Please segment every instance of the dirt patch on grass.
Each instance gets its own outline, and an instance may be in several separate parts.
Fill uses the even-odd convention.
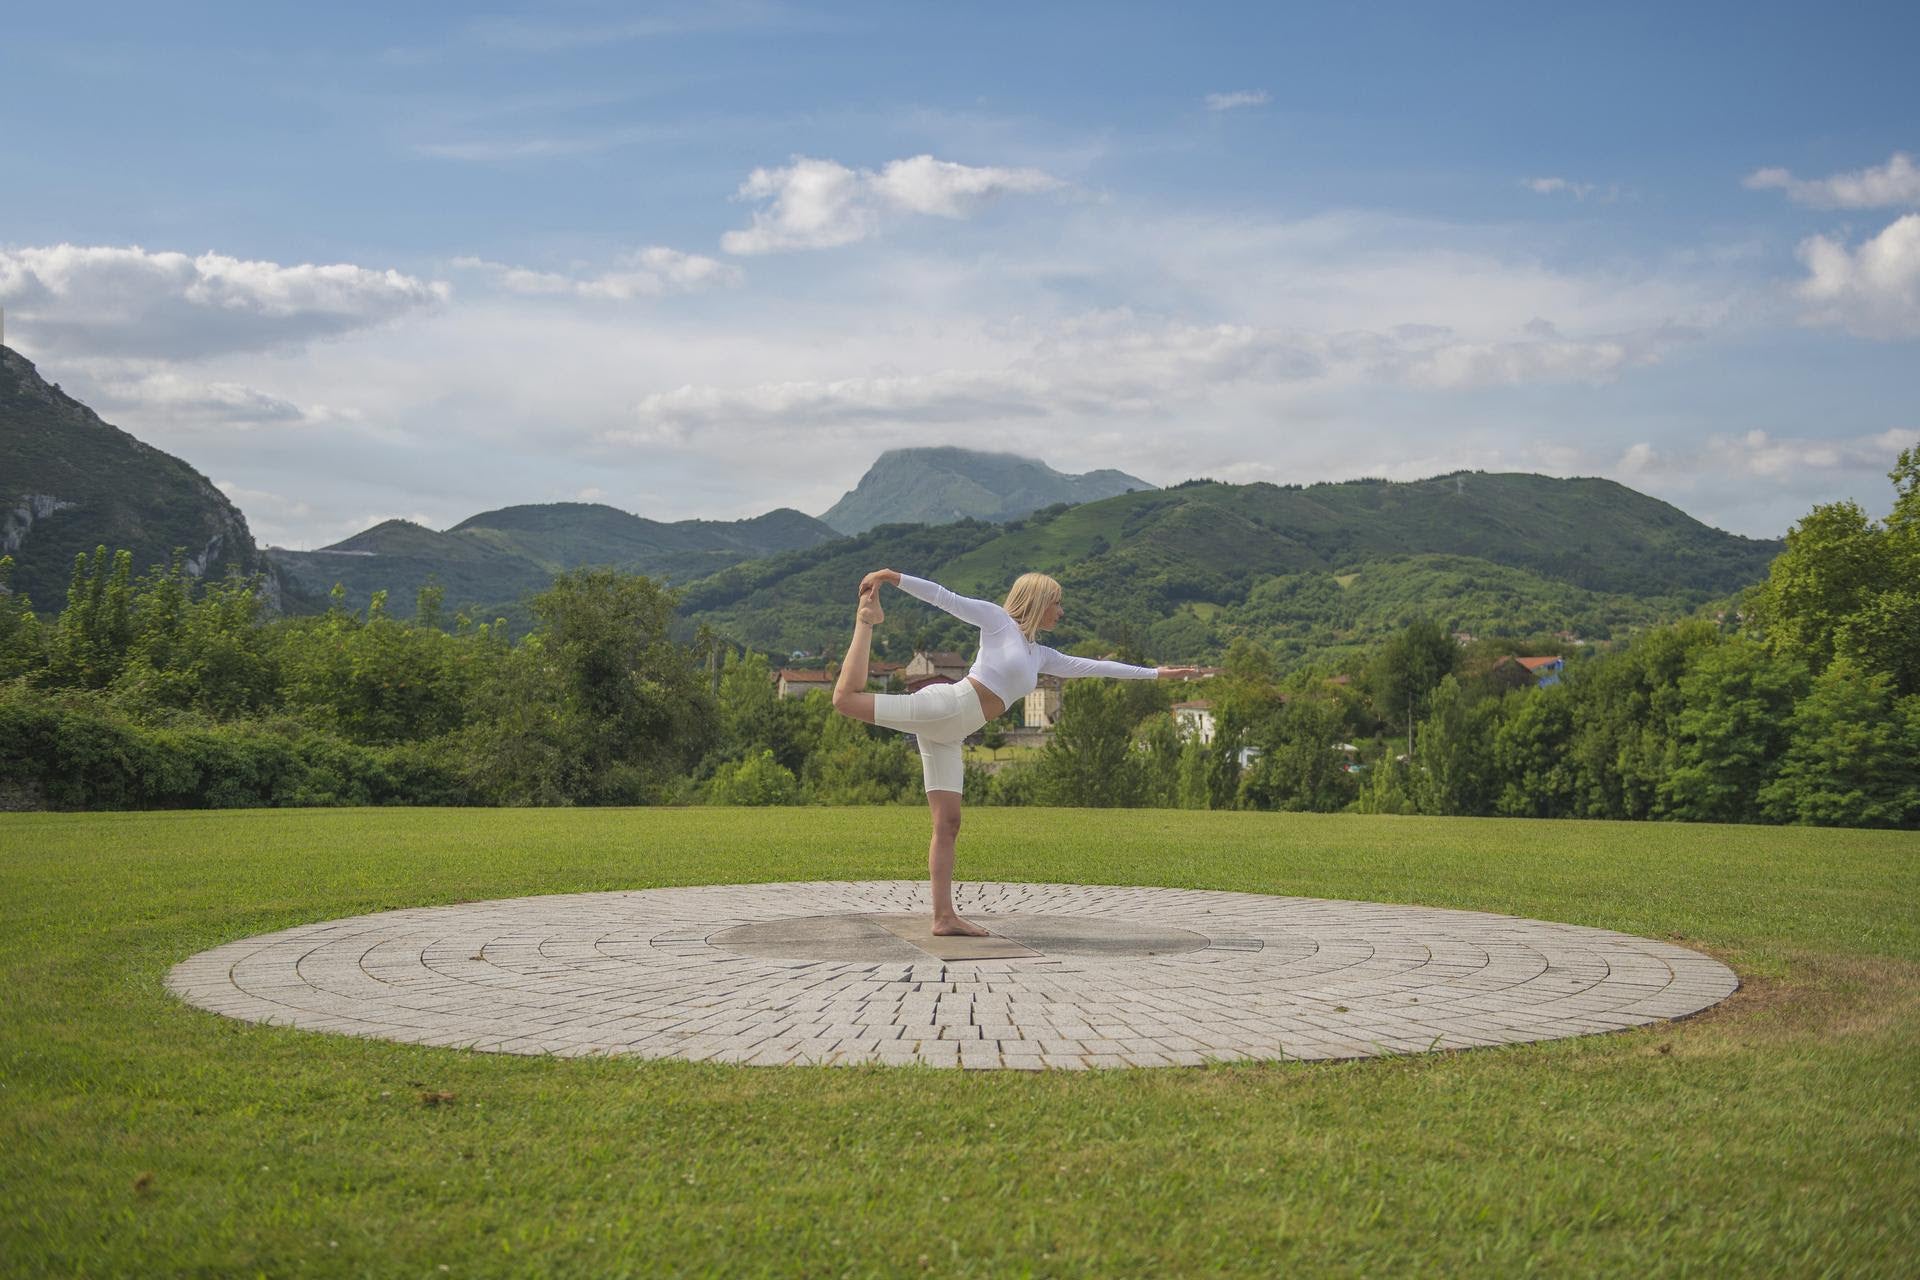
[[[1755,1037],[1782,1039],[1814,1035],[1830,1037],[1874,1036],[1887,1034],[1897,1026],[1920,1018],[1920,963],[1888,957],[1804,952],[1785,955],[1785,976],[1758,975],[1742,968],[1740,953],[1716,950],[1691,941],[1685,945],[1710,954],[1735,970],[1742,986],[1724,1001],[1666,1026],[1679,1036],[1696,1030],[1750,1041]]]

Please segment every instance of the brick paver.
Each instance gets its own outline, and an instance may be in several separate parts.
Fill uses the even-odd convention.
[[[237,1019],[431,1045],[539,1055],[625,1055],[758,1065],[920,1063],[969,1069],[1192,1065],[1213,1061],[1349,1058],[1560,1038],[1637,1026],[1696,1012],[1729,996],[1739,984],[1726,965],[1673,944],[1599,929],[1467,911],[1199,890],[995,882],[955,886],[958,909],[987,928],[1050,916],[1075,925],[1189,930],[1209,941],[1194,951],[1139,957],[1076,954],[961,961],[933,957],[823,960],[731,952],[709,939],[753,922],[929,910],[924,880],[714,886],[530,897],[400,910],[305,925],[229,943],[184,960],[167,974],[167,987],[191,1005]]]

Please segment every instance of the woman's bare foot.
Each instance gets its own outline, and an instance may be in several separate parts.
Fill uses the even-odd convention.
[[[884,621],[884,612],[879,601],[879,593],[877,587],[870,591],[861,593],[857,617],[857,621],[871,625],[877,625]]]
[[[965,920],[956,915],[951,916],[935,916],[931,931],[935,936],[951,936],[955,935],[976,936],[991,936],[990,931]]]

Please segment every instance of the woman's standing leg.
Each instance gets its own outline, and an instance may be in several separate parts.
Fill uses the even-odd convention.
[[[961,823],[961,793],[957,791],[930,790],[926,793],[932,820],[932,835],[929,853],[929,868],[933,908],[932,932],[936,935],[989,936],[989,931],[962,919],[954,908],[951,890],[956,841]]]

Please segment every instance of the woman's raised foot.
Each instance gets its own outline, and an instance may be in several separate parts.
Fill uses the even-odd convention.
[[[956,915],[941,916],[935,915],[931,931],[935,936],[991,936],[990,931],[965,920]]]
[[[869,625],[877,625],[884,620],[884,612],[879,601],[879,593],[877,588],[860,594],[856,620]]]

